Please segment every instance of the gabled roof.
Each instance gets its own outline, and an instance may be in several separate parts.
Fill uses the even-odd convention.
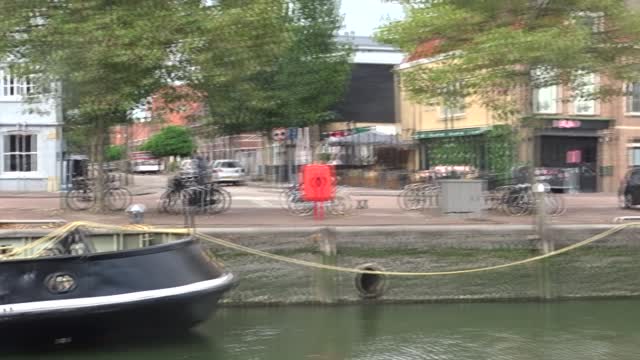
[[[419,44],[413,52],[405,59],[405,63],[432,57],[439,54],[441,51],[441,46],[445,39],[439,38],[434,39],[426,40]]]

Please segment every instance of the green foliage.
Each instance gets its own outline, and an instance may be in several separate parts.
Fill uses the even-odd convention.
[[[176,36],[171,30],[171,15],[175,10],[174,3],[148,0],[135,1],[63,0],[57,1],[35,0],[4,3],[0,14],[1,34],[5,35],[1,42],[5,51],[0,57],[11,59],[12,71],[25,76],[32,76],[39,91],[34,100],[54,98],[60,101],[67,122],[90,126],[103,121],[107,125],[127,120],[127,115],[139,102],[167,83],[162,75],[168,55],[167,49],[176,42]],[[50,85],[60,83],[63,91],[55,91]]]
[[[482,151],[477,151],[481,144],[479,143],[480,137],[475,136],[473,137],[460,137],[433,139],[429,144],[428,152],[429,160],[431,166],[446,165],[456,165],[475,166],[479,168],[480,164]]]
[[[405,20],[393,22],[383,27],[377,34],[379,40],[396,46],[409,53],[413,53],[427,42],[438,39],[441,43],[427,56],[446,55],[436,66],[415,66],[402,73],[402,84],[416,102],[429,105],[450,101],[459,98],[473,99],[499,115],[508,118],[528,108],[530,103],[515,95],[525,89],[550,85],[563,85],[571,88],[577,97],[592,99],[599,98],[603,99],[622,94],[623,88],[617,81],[640,81],[640,17],[637,10],[627,7],[623,0],[564,0],[542,1],[520,0],[444,0],[440,1],[406,0],[408,15]],[[578,80],[583,73],[596,73],[612,81],[603,82],[594,90],[587,90]],[[531,72],[535,69],[546,70],[542,76],[532,77]]]
[[[319,153],[318,156],[318,160],[322,162],[327,162],[331,160],[331,154],[329,153]]]
[[[105,160],[108,161],[115,161],[122,160],[125,152],[125,150],[124,146],[112,145],[106,149]]]
[[[516,135],[513,128],[507,125],[498,125],[493,127],[486,135],[487,147],[487,169],[493,173],[508,177],[516,161]]]
[[[457,165],[472,166],[478,169],[488,171],[495,174],[508,175],[515,162],[516,156],[516,135],[513,127],[509,125],[495,125],[485,134],[477,136],[468,136],[436,139],[432,139],[428,144],[428,155],[431,166],[444,165]]]
[[[179,39],[179,34],[176,30],[175,14],[179,12],[177,8],[183,1],[125,0],[30,0],[26,1],[3,1],[0,6],[0,58],[8,63],[12,73],[32,80],[35,89],[29,98],[34,104],[53,100],[63,112],[66,131],[71,129],[76,140],[82,139],[82,134],[87,135],[83,142],[91,144],[90,152],[99,165],[104,161],[109,126],[127,121],[128,115],[139,103],[166,85],[170,51]],[[97,181],[97,209],[101,210],[103,203],[102,181]],[[98,176],[103,177],[103,167],[98,165]]]
[[[178,169],[179,171],[179,164],[177,161],[173,161],[169,163],[167,167],[168,172],[172,173],[177,171]]]
[[[199,17],[201,26],[182,43],[183,60],[198,71],[187,74],[186,83],[206,96],[210,115],[209,124],[222,134],[234,134],[246,131],[265,131],[277,126],[304,126],[321,122],[334,116],[328,111],[342,98],[350,70],[349,63],[350,47],[335,41],[335,34],[340,27],[341,20],[338,14],[335,0],[257,0],[253,1],[227,0],[204,11],[192,11],[189,21]]]
[[[175,126],[169,126],[164,128],[158,133],[153,136],[145,143],[141,146],[140,150],[145,151],[150,151],[155,157],[180,156],[189,156],[192,154],[196,147],[189,130],[183,127]]]

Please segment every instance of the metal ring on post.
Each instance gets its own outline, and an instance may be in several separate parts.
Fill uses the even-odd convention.
[[[361,297],[365,299],[376,299],[384,295],[387,285],[387,279],[385,275],[381,274],[360,273],[355,276],[355,285]],[[386,270],[374,263],[368,263],[357,267],[358,270],[373,271],[382,272]]]

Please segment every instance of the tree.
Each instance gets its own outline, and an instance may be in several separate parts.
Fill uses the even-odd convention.
[[[189,130],[183,127],[175,126],[169,126],[164,128],[158,133],[152,136],[140,149],[144,151],[150,151],[155,157],[180,156],[190,156],[196,148]]]
[[[176,41],[174,16],[181,1],[121,0],[33,0],[3,2],[0,13],[0,59],[6,59],[13,73],[32,79],[35,91],[31,95],[32,102],[57,101],[64,113],[65,127],[87,134],[91,143],[93,160],[98,163],[97,169],[99,179],[103,177],[104,152],[108,130],[111,125],[126,121],[129,113],[141,101],[166,84],[167,78],[165,74],[170,50]],[[97,181],[97,207],[102,210],[103,200],[102,181]]]
[[[124,156],[125,150],[124,146],[120,145],[111,145],[106,150],[106,152],[105,157],[106,161],[115,161],[122,160],[123,156]]]
[[[428,57],[441,56],[437,66],[416,66],[402,73],[402,85],[416,102],[428,105],[451,102],[461,98],[477,101],[497,114],[508,118],[530,112],[530,94],[523,99],[513,95],[521,92],[528,93],[530,89],[552,85],[562,85],[572,89],[572,98],[605,99],[624,93],[619,81],[637,81],[640,77],[640,17],[637,11],[627,7],[624,0],[435,0],[406,0],[408,12],[405,20],[393,22],[381,28],[376,36],[380,41],[394,45],[409,53],[423,53]],[[584,86],[583,74],[596,73],[610,80],[595,87]]]
[[[210,117],[208,124],[219,134],[235,134],[247,131],[264,131],[279,126],[304,126],[317,123],[327,118],[328,111],[342,96],[348,79],[350,54],[348,46],[336,42],[334,37],[342,22],[337,13],[335,0],[257,0],[253,1],[227,0],[204,11],[196,11],[188,17],[203,16],[206,20],[198,21],[202,27],[183,43],[180,51],[187,66],[182,67],[197,69],[185,79],[195,90],[205,95]]]

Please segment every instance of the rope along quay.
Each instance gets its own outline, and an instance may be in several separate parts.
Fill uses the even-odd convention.
[[[518,266],[539,261],[572,251],[615,234],[627,228],[640,226],[640,223],[630,223],[619,225],[579,242],[545,254],[525,259],[499,265],[468,269],[447,271],[421,272],[378,271],[328,265],[293,258],[274,254],[251,248],[205,234],[194,232],[190,229],[161,229],[143,225],[125,226],[108,225],[90,222],[72,222],[35,241],[0,257],[0,261],[12,258],[38,246],[44,246],[30,257],[36,257],[48,246],[64,238],[66,234],[80,227],[116,231],[130,233],[159,233],[181,235],[191,235],[204,241],[242,252],[278,261],[301,266],[332,271],[359,274],[368,274],[403,277],[423,277],[457,275],[484,272]]]

